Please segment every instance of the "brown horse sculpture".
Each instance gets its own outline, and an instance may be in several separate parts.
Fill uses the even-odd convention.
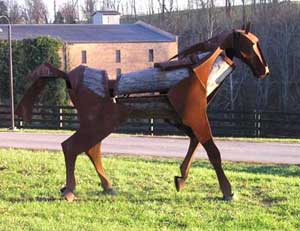
[[[67,74],[55,68],[49,64],[44,64],[38,67],[29,75],[33,83],[27,91],[16,109],[16,114],[22,117],[26,122],[31,119],[34,102],[38,95],[42,91],[48,80],[55,78],[63,78],[66,82],[70,97],[78,113],[80,128],[70,137],[62,143],[66,168],[66,186],[60,190],[68,201],[74,200],[75,178],[74,174],[75,162],[78,154],[85,152],[91,160],[100,178],[103,189],[108,193],[114,193],[112,186],[103,169],[101,159],[101,141],[129,117],[136,115],[147,117],[159,116],[183,131],[190,137],[190,144],[183,162],[180,167],[181,176],[175,176],[175,185],[178,192],[182,188],[187,178],[195,150],[200,142],[202,144],[216,173],[224,200],[231,200],[233,196],[231,186],[222,168],[220,153],[213,140],[207,114],[207,106],[226,76],[230,74],[234,68],[233,58],[237,57],[249,66],[256,77],[262,78],[268,75],[269,71],[260,48],[258,38],[253,34],[249,32],[249,27],[242,29],[220,34],[205,42],[197,44],[181,52],[178,56],[178,60],[159,63],[153,68],[133,73],[128,73],[120,76],[117,81],[108,80],[105,70],[98,70],[83,66],[78,66]],[[159,108],[163,103],[166,110]],[[154,92],[151,97],[145,93]],[[143,80],[151,81],[143,85]],[[141,83],[141,87],[133,88]],[[144,78],[147,73],[149,78]]]

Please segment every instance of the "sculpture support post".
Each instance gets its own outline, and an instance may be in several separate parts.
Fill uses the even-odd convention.
[[[14,99],[13,82],[13,72],[12,55],[12,49],[11,32],[11,25],[9,22],[8,27],[8,31],[9,49],[9,68],[10,86],[10,103],[11,121],[11,125],[10,129],[13,130],[17,129],[15,127],[14,109]]]

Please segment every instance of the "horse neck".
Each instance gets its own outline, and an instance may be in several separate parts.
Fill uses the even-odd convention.
[[[218,48],[219,47],[223,49],[224,49],[224,46],[230,46],[230,42],[229,42],[233,37],[233,32],[222,32],[216,36],[204,42],[208,50],[212,51]]]
[[[221,44],[220,46],[225,52],[227,57],[231,59],[233,62],[233,57],[241,59],[240,58],[238,54],[240,53],[240,48],[241,44],[240,44],[239,40],[236,40],[236,36],[233,34],[237,32],[232,32],[227,35],[227,36]],[[243,61],[242,59],[241,61]]]
[[[203,42],[198,43],[187,48],[183,50],[173,57],[171,59],[178,57],[179,57],[179,59],[198,52],[212,52],[218,48],[219,47],[221,47],[224,42],[224,41],[228,36],[231,33],[225,32],[223,32],[210,39]]]

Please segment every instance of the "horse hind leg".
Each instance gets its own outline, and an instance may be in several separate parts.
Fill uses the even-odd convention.
[[[207,153],[210,161],[215,170],[218,180],[220,188],[223,194],[223,200],[227,200],[225,201],[231,200],[233,199],[233,195],[230,182],[228,180],[223,170],[221,160],[221,156],[219,151],[217,147],[213,141],[213,139],[211,139],[209,140],[203,144],[203,146]]]
[[[102,164],[101,157],[101,143],[98,143],[88,150],[86,153],[92,162],[94,166],[101,181],[101,184],[103,188],[105,193],[114,195],[116,192],[114,191],[110,182],[104,171]]]
[[[191,165],[195,152],[196,149],[199,143],[199,142],[195,136],[191,136],[190,138],[190,142],[188,150],[184,160],[182,163],[180,167],[181,174],[180,178],[179,176],[175,176],[175,178],[174,178],[176,190],[179,191],[183,188],[186,179],[187,179]]]

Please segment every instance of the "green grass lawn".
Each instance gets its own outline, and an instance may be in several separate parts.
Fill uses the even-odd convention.
[[[300,230],[300,166],[263,165],[225,162],[224,166],[227,174],[232,183],[237,199],[231,202],[225,202],[217,199],[221,196],[214,172],[207,160],[198,160],[194,162],[189,178],[183,191],[179,193],[175,191],[173,180],[174,175],[178,175],[180,160],[176,159],[159,159],[109,156],[104,158],[104,165],[118,193],[117,197],[102,194],[98,179],[92,165],[87,157],[83,155],[78,158],[76,172],[78,186],[76,192],[77,200],[70,204],[60,198],[59,190],[65,179],[65,170],[62,152],[40,152],[12,149],[0,149],[0,230],[139,230],[269,230]]]

